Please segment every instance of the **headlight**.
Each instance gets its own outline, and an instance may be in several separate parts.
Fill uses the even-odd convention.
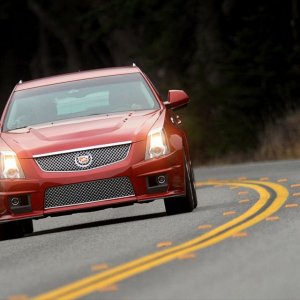
[[[159,129],[153,129],[148,133],[146,150],[145,159],[149,159],[157,157],[159,157],[168,153],[169,153],[169,149],[167,143],[166,136],[163,129],[161,128],[157,128]]]
[[[24,174],[21,167],[17,157],[15,153],[11,151],[1,151],[0,154],[0,177],[6,179],[11,179],[24,178]]]

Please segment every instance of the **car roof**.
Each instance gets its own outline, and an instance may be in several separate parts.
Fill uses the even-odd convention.
[[[141,73],[141,71],[138,67],[134,66],[128,67],[120,67],[108,68],[98,69],[86,71],[80,71],[72,73],[65,74],[42,78],[29,81],[20,83],[16,86],[15,90],[18,91],[37,87],[50,85],[67,82],[75,81],[85,79],[89,79],[98,77],[102,77],[120,75],[136,73]]]

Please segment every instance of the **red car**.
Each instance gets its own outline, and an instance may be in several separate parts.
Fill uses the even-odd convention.
[[[33,232],[32,220],[63,215],[147,202],[163,198],[167,214],[172,214],[192,211],[197,205],[197,201],[187,139],[181,127],[181,120],[174,110],[188,104],[189,96],[182,90],[169,90],[167,102],[163,102],[155,87],[137,66],[131,67],[100,69],[57,76],[20,83],[14,89],[1,117],[0,148],[0,235],[2,239],[20,237]]]

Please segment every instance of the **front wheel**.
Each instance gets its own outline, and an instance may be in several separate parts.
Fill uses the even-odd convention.
[[[168,215],[184,213],[193,211],[197,206],[197,196],[194,185],[194,178],[192,169],[186,162],[185,164],[185,182],[186,192],[185,196],[181,196],[170,198],[168,198],[164,199],[165,208]]]

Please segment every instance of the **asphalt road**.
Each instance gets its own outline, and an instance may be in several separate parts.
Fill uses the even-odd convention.
[[[35,233],[25,238],[0,242],[0,299],[20,300],[31,299],[140,299],[286,299],[300,299],[300,220],[299,216],[300,204],[300,161],[277,162],[203,168],[195,168],[199,206],[194,212],[175,216],[165,216],[163,201],[158,201],[147,204],[63,217],[49,218],[34,222]]]

